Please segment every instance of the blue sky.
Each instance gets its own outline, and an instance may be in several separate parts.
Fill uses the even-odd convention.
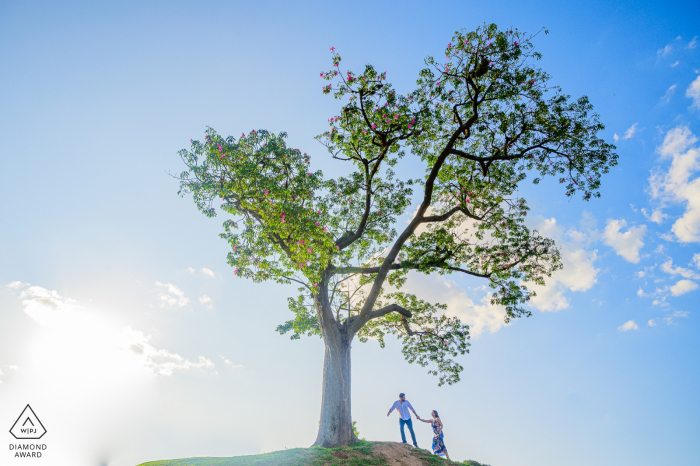
[[[321,92],[320,72],[330,67],[329,47],[335,46],[350,70],[374,63],[399,90],[410,90],[425,55],[439,55],[455,30],[489,22],[535,32],[545,25],[551,32],[536,39],[543,69],[571,96],[588,95],[606,127],[602,137],[617,144],[620,164],[603,180],[601,200],[567,200],[555,182],[521,187],[532,208],[531,225],[554,237],[562,247],[566,269],[551,280],[532,304],[533,317],[502,325],[502,311],[483,302],[483,283],[457,276],[410,279],[408,286],[423,298],[449,304],[449,311],[473,325],[472,353],[459,359],[465,370],[460,384],[441,388],[423,369],[407,364],[393,341],[383,351],[373,342],[353,346],[353,414],[363,438],[398,441],[397,420],[384,414],[401,390],[423,416],[437,408],[445,424],[445,441],[453,459],[475,459],[496,466],[696,464],[700,449],[700,322],[697,310],[700,278],[700,14],[694,2],[372,2],[336,4],[317,2],[2,2],[0,8],[0,155],[2,163],[0,247],[0,426],[7,431],[28,402],[47,428],[45,463],[131,465],[147,460],[204,455],[230,456],[309,446],[315,438],[320,404],[323,346],[317,338],[291,342],[273,331],[288,315],[286,299],[295,289],[239,280],[225,263],[227,244],[217,237],[224,218],[208,219],[197,212],[191,200],[177,197],[177,181],[167,175],[184,169],[176,153],[210,126],[227,135],[262,128],[288,132],[290,144],[312,155],[312,166],[332,176],[340,171],[315,140],[339,105]],[[429,447],[429,427],[416,426],[420,446]],[[16,464],[3,445],[2,464]]]

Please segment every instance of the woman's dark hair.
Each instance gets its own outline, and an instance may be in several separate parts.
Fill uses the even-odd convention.
[[[437,411],[435,410],[432,411],[435,413],[435,417],[438,418],[439,418],[439,415]]]

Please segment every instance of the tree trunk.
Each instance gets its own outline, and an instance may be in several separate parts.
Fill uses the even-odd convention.
[[[333,447],[346,446],[357,441],[352,429],[351,410],[351,350],[350,343],[341,332],[324,337],[325,349],[321,414],[318,435],[314,445],[329,448]]]

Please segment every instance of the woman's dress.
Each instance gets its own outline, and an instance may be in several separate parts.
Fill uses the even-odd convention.
[[[433,429],[434,435],[432,443],[432,448],[435,455],[445,456],[446,452],[446,448],[444,442],[444,437],[441,425],[434,419],[431,424]]]

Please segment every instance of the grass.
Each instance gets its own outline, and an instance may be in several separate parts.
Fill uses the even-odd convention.
[[[329,449],[318,447],[292,449],[257,455],[230,457],[202,457],[154,461],[143,463],[138,466],[381,466],[389,464],[383,457],[373,453],[373,445],[380,444],[384,442],[369,442],[364,440],[348,447]],[[456,464],[438,457],[426,450],[420,449],[411,449],[411,456],[419,460],[424,466],[446,466]]]

